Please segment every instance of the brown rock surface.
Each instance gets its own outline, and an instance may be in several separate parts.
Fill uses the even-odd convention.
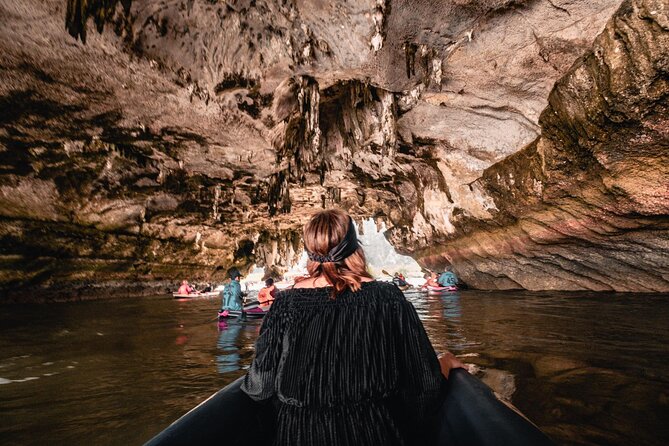
[[[63,30],[66,1],[9,0],[0,5],[0,218],[0,285],[11,298],[33,298],[35,290],[67,297],[73,285],[82,295],[108,281],[110,291],[125,283],[165,284],[182,276],[219,279],[227,266],[268,265],[280,274],[300,256],[298,229],[312,210],[334,205],[345,208],[357,218],[378,217],[393,226],[387,237],[400,249],[435,267],[451,262],[467,283],[483,288],[666,290],[667,285],[666,122],[666,1],[626,3],[599,38],[592,53],[571,66],[591,45],[621,2],[470,0],[333,2],[297,1],[122,1],[99,18],[103,34],[88,30],[85,46]],[[79,36],[84,28],[71,9],[70,31]],[[622,274],[631,279],[614,286],[612,276]],[[567,183],[578,178],[579,193]]]
[[[669,100],[669,66],[667,61],[669,44],[669,8],[666,1],[636,1],[625,3],[596,40],[591,51],[581,58],[556,85],[549,98],[549,106],[541,115],[542,135],[521,151],[487,169],[477,183],[493,197],[497,210],[494,223],[451,242],[437,255],[425,252],[418,255],[427,263],[452,262],[466,282],[481,288],[578,289],[629,291],[669,291]]]

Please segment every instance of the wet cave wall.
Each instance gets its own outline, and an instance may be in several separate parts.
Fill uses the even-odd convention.
[[[432,269],[452,265],[468,284],[481,288],[666,290],[666,138],[665,127],[667,3],[659,1],[527,1],[489,0],[317,2],[305,0],[173,0],[101,2],[10,0],[0,6],[0,155],[0,287],[6,300],[63,299],[156,293],[184,278],[221,281],[228,267],[266,266],[278,276],[300,258],[299,230],[312,211],[333,206],[344,208],[358,220],[372,217],[390,226],[388,240]],[[552,218],[571,227],[587,217],[592,230],[572,234],[554,224],[533,232],[525,226]],[[640,270],[651,276],[619,286],[612,276],[638,274]],[[614,273],[606,275],[610,253],[626,252]],[[625,33],[635,36],[631,43],[615,45]]]

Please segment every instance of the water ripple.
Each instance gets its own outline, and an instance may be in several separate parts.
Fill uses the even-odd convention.
[[[168,297],[50,305],[48,316],[41,305],[0,306],[0,402],[0,435],[8,444],[88,444],[105,445],[141,443],[215,391],[243,374],[250,364],[260,321],[231,321],[221,326],[214,322],[219,300],[177,301]],[[669,416],[669,326],[669,296],[578,293],[500,293],[467,291],[440,296],[406,293],[417,310],[436,349],[454,351],[499,394],[508,399],[561,444],[669,444],[669,432],[663,427]]]

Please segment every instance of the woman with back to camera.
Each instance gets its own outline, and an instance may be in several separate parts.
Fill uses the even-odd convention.
[[[327,210],[315,214],[304,228],[304,245],[309,257],[307,268],[310,275],[295,284],[294,288],[280,292],[266,317],[256,344],[256,355],[241,388],[255,401],[272,401],[277,409],[275,445],[313,446],[384,445],[430,445],[436,436],[435,416],[443,400],[448,369],[463,366],[450,352],[438,359],[414,308],[394,284],[374,281],[367,271],[364,253],[358,242],[355,228],[350,217],[341,210]]]

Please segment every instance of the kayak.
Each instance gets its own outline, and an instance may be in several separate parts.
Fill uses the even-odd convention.
[[[217,297],[221,294],[217,291],[211,291],[213,292],[195,293],[185,294],[173,293],[173,297],[176,299],[182,299],[203,298],[210,298]]]
[[[263,318],[267,312],[258,307],[250,310],[245,310],[244,312],[247,318],[256,319]],[[235,310],[229,311],[225,315],[224,312],[219,312],[218,317],[219,321],[224,320],[230,318],[236,318],[242,316],[242,311]]]
[[[439,427],[438,446],[494,446],[541,446],[554,444],[547,436],[515,409],[497,399],[490,388],[463,369],[454,369],[450,372],[445,400],[438,413]],[[266,421],[268,406],[255,402],[240,389],[243,376],[213,395],[177,420],[145,444],[145,446],[166,446],[192,444],[201,445],[219,445],[224,437],[226,446],[246,446],[256,444],[270,444],[273,435]]]
[[[264,317],[267,312],[259,307],[257,300],[244,305],[244,312],[247,318],[256,319]],[[218,312],[218,321],[224,320],[228,318],[234,318],[242,316],[242,311],[234,310],[228,310],[227,314],[221,311]]]
[[[439,294],[447,292],[453,292],[458,291],[458,290],[457,286],[447,286],[441,287],[429,286],[429,284],[426,288],[428,294]]]

